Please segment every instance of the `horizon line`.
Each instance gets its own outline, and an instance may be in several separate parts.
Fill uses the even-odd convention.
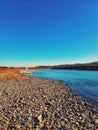
[[[98,62],[97,59],[96,61],[82,62],[77,62],[71,63],[67,63],[53,64],[46,64],[32,65],[0,65],[0,67],[8,67],[12,68],[10,67],[14,68],[18,68],[21,67],[19,68],[25,67],[25,68],[29,67],[27,68],[33,67],[34,69],[34,67],[47,66],[53,66],[64,65],[68,65],[81,64],[85,64],[89,63]]]

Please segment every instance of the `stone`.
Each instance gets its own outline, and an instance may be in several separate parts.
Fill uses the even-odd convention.
[[[77,122],[76,123],[76,124],[79,128],[79,123]]]
[[[21,126],[18,124],[14,126],[16,127],[15,128],[18,130],[19,130]]]
[[[85,118],[88,116],[84,113],[82,113],[82,117]]]
[[[58,121],[57,127],[60,128],[61,126],[59,122]]]
[[[2,92],[0,88],[0,96],[2,96]]]
[[[98,124],[98,119],[97,120],[96,118],[95,123]]]
[[[3,130],[7,130],[7,127],[3,127]]]
[[[29,129],[32,129],[32,124],[28,123],[27,126]]]
[[[3,116],[0,116],[0,121],[1,121],[5,118]]]
[[[40,114],[37,118],[39,121],[40,122],[42,122],[42,115]]]
[[[40,128],[36,128],[36,130],[40,130]]]
[[[44,121],[43,121],[39,123],[40,128],[42,128],[44,125]]]

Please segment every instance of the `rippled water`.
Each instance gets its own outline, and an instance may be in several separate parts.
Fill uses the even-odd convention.
[[[98,71],[86,71],[82,70],[84,71],[80,70],[59,70],[55,69],[57,70],[47,69],[44,69],[40,70],[32,71],[31,76],[33,75],[37,77],[47,78],[50,79],[61,80],[66,84],[74,91],[78,93],[83,97],[89,99],[98,106]]]

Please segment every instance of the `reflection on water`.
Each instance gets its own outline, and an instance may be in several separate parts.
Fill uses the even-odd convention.
[[[73,91],[77,92],[83,97],[87,98],[91,100],[98,105],[98,71],[86,71],[82,70],[84,71],[80,70],[59,70],[55,69],[57,70],[47,69],[44,69],[40,70],[32,71],[33,75],[37,77],[48,78],[50,79],[61,80],[70,87]],[[32,74],[31,75],[32,77]]]

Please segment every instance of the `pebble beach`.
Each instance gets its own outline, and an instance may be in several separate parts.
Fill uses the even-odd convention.
[[[44,79],[42,78],[29,77],[29,75],[27,74],[20,74],[19,71],[10,71],[10,73],[3,70],[4,71],[0,71],[0,130],[98,130],[98,107],[94,106],[90,101],[84,100],[76,93],[71,91],[69,88],[60,81]]]

